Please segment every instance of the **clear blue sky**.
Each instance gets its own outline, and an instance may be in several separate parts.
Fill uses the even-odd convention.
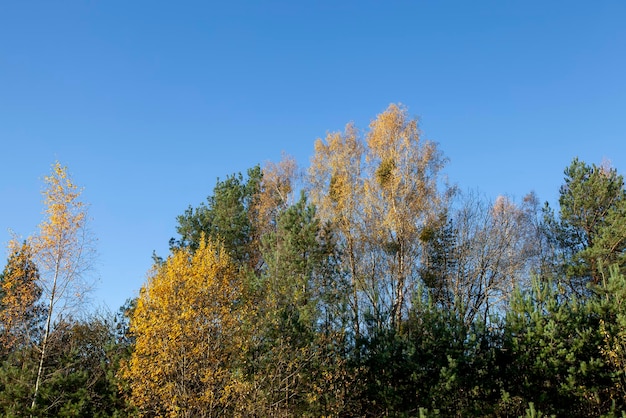
[[[75,180],[85,188],[84,199],[91,204],[92,228],[99,241],[98,288],[93,296],[94,304],[117,309],[125,299],[136,295],[150,266],[152,250],[166,256],[168,239],[175,234],[175,218],[190,204],[197,205],[211,193],[216,179],[269,160],[278,161],[282,150],[296,157],[302,166],[308,166],[315,139],[352,121],[363,128],[392,102],[406,104],[411,114],[419,117],[426,138],[437,141],[450,161],[445,173],[463,189],[478,189],[491,198],[505,193],[518,199],[532,189],[544,200],[555,201],[564,169],[575,155],[590,163],[609,159],[620,173],[626,173],[626,1],[337,1],[232,2],[108,1],[17,1],[0,3],[0,243],[8,242],[8,227],[25,236],[34,232],[41,219],[41,183],[55,159],[68,166]]]

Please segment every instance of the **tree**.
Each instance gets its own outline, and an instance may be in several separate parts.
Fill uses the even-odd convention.
[[[575,294],[565,299],[554,281],[534,279],[530,288],[526,290],[517,289],[512,298],[510,308],[506,316],[502,361],[505,365],[504,390],[511,405],[523,405],[532,402],[543,411],[561,416],[600,416],[609,412],[611,408],[611,398],[618,401],[618,407],[623,407],[623,399],[616,399],[610,394],[614,379],[610,366],[602,357],[603,342],[601,325],[610,321],[621,308],[607,303],[596,295],[579,299]],[[524,411],[517,409],[502,412],[518,414]],[[599,292],[603,297],[607,292]],[[614,299],[621,299],[622,295]]]
[[[65,417],[99,417],[124,416],[128,413],[123,393],[118,390],[118,382],[116,375],[120,360],[124,353],[125,347],[117,341],[114,324],[110,318],[94,314],[81,320],[69,319],[58,322],[49,337],[45,369],[55,371],[48,375],[45,384],[41,386],[36,409],[30,412],[36,416]]]
[[[329,134],[325,142],[318,140],[310,171],[312,202],[319,207],[322,221],[331,223],[339,232],[339,239],[345,254],[345,269],[350,272],[353,291],[352,303],[356,334],[360,334],[361,318],[369,317],[376,327],[386,325],[398,327],[410,304],[411,295],[419,282],[419,264],[422,253],[421,232],[439,219],[447,196],[447,187],[442,193],[439,174],[446,161],[435,143],[422,139],[416,120],[409,117],[405,108],[392,104],[371,123],[365,138],[361,138],[352,125],[348,125],[344,134]]]
[[[375,239],[380,249],[381,261],[380,279],[386,280],[385,290],[389,292],[384,298],[389,300],[389,313],[392,326],[399,326],[411,294],[418,283],[419,262],[422,246],[420,235],[423,230],[438,221],[445,195],[441,193],[438,174],[446,162],[436,144],[422,138],[416,120],[409,118],[406,108],[391,104],[389,108],[370,123],[370,129],[367,135],[369,174],[365,187],[367,212],[373,219]]]
[[[255,240],[256,234],[256,226],[251,217],[251,209],[257,206],[256,200],[259,191],[262,174],[260,167],[256,166],[248,170],[248,175],[245,179],[241,173],[229,176],[223,181],[218,180],[212,195],[207,198],[207,203],[201,205],[196,208],[189,207],[184,214],[177,218],[178,224],[177,231],[180,236],[179,240],[171,239],[170,244],[171,248],[177,248],[189,247],[192,251],[199,247],[203,235],[222,242],[224,247],[235,263],[240,266],[248,266],[254,270],[258,268],[260,263],[259,246]]]
[[[341,403],[341,385],[337,384],[341,374],[342,360],[337,354],[336,348],[342,344],[345,333],[345,322],[341,321],[339,310],[346,306],[342,302],[344,286],[333,269],[336,256],[334,242],[330,232],[321,227],[314,208],[302,193],[300,200],[276,216],[276,230],[265,235],[262,242],[262,252],[266,265],[262,277],[262,295],[255,324],[259,327],[255,333],[257,344],[251,349],[252,365],[251,376],[255,390],[254,402],[251,406],[254,412],[270,416],[291,416],[312,413],[317,415],[337,409],[337,404]]]
[[[46,359],[49,339],[53,326],[53,320],[62,313],[70,311],[79,305],[88,289],[84,274],[90,267],[94,251],[93,242],[87,228],[87,210],[85,204],[80,201],[81,189],[76,185],[68,174],[67,169],[58,162],[52,165],[52,174],[44,178],[46,186],[43,192],[46,218],[39,228],[39,234],[30,240],[34,258],[40,274],[45,303],[45,324],[39,350],[39,364],[31,408],[36,406],[40,387],[44,376],[44,365]]]
[[[546,217],[545,228],[561,259],[555,262],[567,279],[567,283],[574,292],[581,294],[586,292],[585,288],[588,283],[598,284],[603,274],[602,268],[616,263],[622,266],[622,272],[626,271],[626,196],[623,176],[617,174],[616,170],[607,165],[589,165],[575,158],[565,172],[564,184],[560,187],[559,208],[559,220],[555,217],[550,207],[546,205]]]
[[[19,244],[14,240],[8,245],[11,253],[6,266],[0,278],[0,345],[1,351],[0,360],[13,349],[31,345],[37,340],[42,311],[39,301],[42,291],[38,283],[39,279],[39,272],[32,258],[33,256],[31,247],[27,243]]]
[[[263,236],[276,230],[277,220],[278,216],[288,208],[290,204],[293,204],[295,183],[298,177],[298,169],[296,161],[291,157],[285,154],[278,163],[269,162],[264,165],[261,174],[260,186],[258,190],[252,206],[249,211],[249,217],[255,226],[254,231],[257,235],[254,240],[257,245],[262,246],[262,238]]]
[[[33,383],[35,380],[38,367],[39,354],[32,345],[27,347],[15,348],[4,358],[0,364],[0,415],[14,417],[25,417],[34,411],[30,408],[34,390]]]
[[[363,172],[365,148],[358,135],[358,130],[351,124],[347,124],[344,133],[329,133],[324,140],[318,139],[315,143],[315,154],[312,159],[309,171],[310,192],[312,203],[317,207],[321,221],[329,223],[336,233],[342,256],[342,262],[350,280],[350,305],[352,313],[353,334],[358,339],[361,333],[360,292],[364,291],[371,269],[368,268],[368,259],[366,255],[367,241],[367,227],[365,223],[362,199],[364,195]]]
[[[478,318],[485,324],[491,315],[505,312],[504,308],[515,286],[524,286],[531,272],[536,268],[539,249],[537,226],[534,222],[537,210],[536,199],[533,194],[527,195],[519,206],[504,196],[500,196],[493,202],[488,203],[471,193],[461,196],[463,200],[458,207],[449,209],[449,214],[433,228],[424,230],[421,236],[425,248],[421,272],[422,279],[436,297],[436,301],[453,310],[469,324]]]
[[[240,406],[237,401],[245,388],[240,362],[246,340],[243,319],[249,308],[243,293],[243,285],[236,268],[224,248],[207,239],[201,238],[194,253],[188,248],[174,249],[172,255],[161,265],[157,267],[142,290],[131,318],[130,329],[135,341],[133,352],[121,375],[129,382],[132,400],[142,416],[199,417],[210,417],[227,415]]]
[[[614,265],[609,268],[610,273],[608,277],[604,277],[600,285],[594,288],[599,297],[599,303],[606,314],[600,322],[600,331],[604,340],[600,350],[605,361],[613,369],[613,384],[611,388],[611,399],[621,406],[626,408],[626,278],[620,273],[618,265]]]

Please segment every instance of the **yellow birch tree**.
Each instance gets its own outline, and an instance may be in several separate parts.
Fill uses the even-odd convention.
[[[34,341],[38,329],[37,324],[42,309],[37,303],[41,295],[41,289],[38,284],[39,273],[32,259],[32,248],[26,243],[19,244],[17,240],[11,240],[9,244],[10,256],[6,267],[0,279],[0,353],[9,352],[14,348],[27,345]]]
[[[222,416],[237,408],[238,397],[246,387],[239,361],[243,355],[245,338],[243,319],[247,312],[247,304],[243,296],[243,285],[237,269],[223,249],[202,237],[199,248],[193,253],[188,248],[176,249],[163,265],[157,267],[142,290],[131,319],[130,329],[136,340],[131,357],[122,370],[122,377],[128,380],[131,391],[131,399],[142,416],[194,417],[209,417]]]
[[[31,408],[35,408],[44,373],[44,366],[48,348],[48,342],[53,325],[53,320],[64,312],[77,308],[88,290],[88,285],[84,273],[91,267],[94,251],[93,242],[87,228],[87,207],[80,199],[82,191],[73,181],[64,166],[57,162],[52,167],[52,173],[45,177],[45,186],[43,193],[46,219],[39,225],[39,234],[30,239],[35,261],[40,273],[40,281],[45,303],[45,324],[39,350],[39,364]]]
[[[334,133],[316,142],[310,170],[311,200],[319,209],[320,219],[331,223],[339,235],[346,270],[351,277],[353,294],[351,303],[355,320],[355,334],[360,334],[360,311],[375,319],[377,327],[386,322],[397,327],[419,279],[419,266],[423,244],[421,240],[422,231],[441,218],[439,215],[446,202],[448,188],[443,190],[439,173],[446,161],[435,143],[422,139],[416,120],[409,117],[405,108],[392,104],[371,123],[363,138],[352,124],[348,125],[344,134]]]
[[[354,125],[348,123],[343,134],[339,132],[329,133],[324,140],[318,139],[315,143],[315,153],[311,160],[311,165],[309,170],[310,194],[312,202],[318,209],[318,213],[322,222],[330,222],[337,231],[343,251],[343,261],[350,276],[351,292],[350,302],[353,319],[353,330],[356,336],[360,335],[359,291],[364,289],[365,278],[371,270],[367,265],[366,237],[368,229],[365,224],[363,206],[364,186],[363,169],[365,148]],[[375,305],[375,301],[370,298],[370,302]]]
[[[418,280],[419,262],[423,243],[420,238],[421,232],[438,221],[446,195],[440,191],[440,172],[446,161],[435,143],[422,139],[416,119],[409,118],[406,108],[392,104],[371,123],[367,138],[367,160],[368,175],[365,185],[366,214],[371,220],[373,239],[378,243],[381,269],[378,280],[383,280],[383,296],[392,325],[398,326],[407,302],[407,295],[413,291]]]

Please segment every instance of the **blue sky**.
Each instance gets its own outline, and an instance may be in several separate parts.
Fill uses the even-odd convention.
[[[592,164],[608,158],[620,173],[626,173],[626,1],[315,1],[223,2],[108,1],[6,2],[0,3],[0,244],[8,242],[8,228],[24,236],[32,234],[41,220],[41,183],[55,159],[68,166],[76,182],[85,187],[84,199],[91,204],[92,230],[98,239],[97,288],[92,303],[115,310],[129,297],[136,296],[150,266],[152,250],[166,256],[168,239],[175,235],[175,218],[190,204],[197,205],[211,193],[216,179],[269,160],[278,161],[283,150],[307,167],[315,139],[352,121],[363,128],[391,103],[402,103],[419,119],[425,137],[438,143],[450,161],[445,171],[451,181],[464,189],[477,189],[491,198],[504,193],[518,199],[533,189],[541,200],[555,201],[565,168],[575,155]]]

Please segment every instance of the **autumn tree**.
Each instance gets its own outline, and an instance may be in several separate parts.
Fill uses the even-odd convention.
[[[39,233],[30,240],[34,259],[39,270],[41,287],[43,291],[45,323],[39,349],[39,363],[32,404],[33,409],[37,404],[40,387],[44,377],[44,367],[48,351],[48,344],[55,318],[79,306],[89,288],[84,273],[91,267],[94,251],[93,242],[87,228],[87,207],[80,199],[82,190],[73,182],[65,167],[57,162],[52,167],[52,173],[45,178],[45,187],[43,191],[46,218],[39,228]]]
[[[382,297],[388,304],[387,311],[394,326],[399,326],[411,294],[419,282],[419,264],[422,246],[420,235],[423,230],[438,221],[445,197],[441,190],[439,173],[446,161],[435,143],[423,139],[416,120],[409,118],[407,109],[393,104],[371,123],[367,138],[368,152],[366,158],[368,163],[369,175],[365,183],[367,215],[372,218],[374,238],[379,247],[380,267],[379,279],[383,281]]]
[[[350,280],[350,306],[352,315],[353,333],[358,338],[361,333],[361,296],[366,288],[365,283],[374,279],[370,276],[372,269],[368,268],[369,260],[367,256],[367,228],[363,205],[364,183],[365,146],[355,126],[348,124],[343,132],[329,133],[324,140],[318,139],[315,143],[315,153],[311,160],[309,171],[310,193],[312,203],[317,207],[321,222],[328,222],[336,232],[338,244],[341,248],[342,262]]]
[[[249,217],[255,226],[254,230],[257,235],[254,240],[258,245],[262,246],[262,238],[265,234],[273,232],[276,230],[278,216],[287,209],[290,205],[295,203],[294,192],[299,174],[299,170],[295,159],[284,153],[279,163],[268,162],[264,165],[261,171],[261,178],[258,190],[249,212]]]
[[[36,342],[40,329],[42,309],[39,303],[42,291],[38,283],[39,279],[39,272],[33,260],[32,248],[26,243],[19,244],[14,240],[9,243],[10,256],[6,266],[0,278],[0,336],[1,358],[13,349],[30,345]]]
[[[341,244],[344,250],[346,270],[350,272],[353,291],[352,309],[354,313],[356,334],[360,334],[361,318],[365,314],[379,326],[386,324],[398,327],[409,306],[410,296],[419,282],[418,270],[422,246],[420,235],[425,228],[438,220],[446,197],[446,191],[439,174],[446,161],[435,143],[422,139],[416,120],[409,117],[406,108],[392,104],[371,123],[365,136],[361,137],[352,125],[348,125],[344,134],[336,133],[328,135],[325,141],[318,140],[310,171],[312,201],[320,210],[321,219],[332,223],[339,232]]]
[[[134,349],[122,375],[130,384],[131,398],[142,416],[209,417],[228,415],[238,407],[238,397],[245,388],[240,363],[245,341],[245,335],[242,318],[247,314],[248,307],[243,294],[242,282],[233,263],[222,246],[201,238],[194,252],[187,248],[175,249],[163,264],[157,267],[142,290],[131,318],[130,330],[135,339]]]

